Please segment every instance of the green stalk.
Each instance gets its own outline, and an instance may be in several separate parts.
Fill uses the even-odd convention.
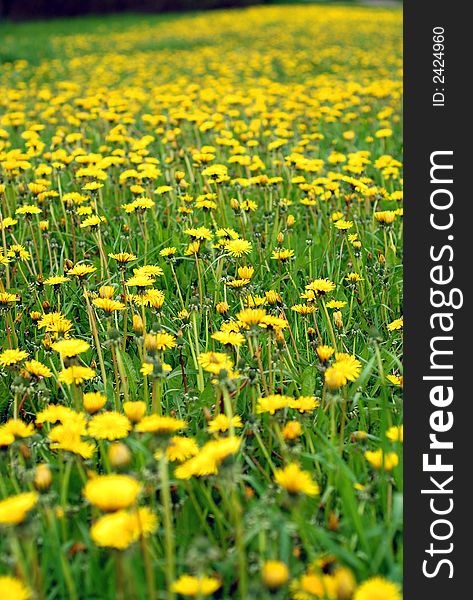
[[[172,589],[172,584],[175,579],[175,549],[171,499],[167,458],[164,451],[159,462],[159,471],[161,482],[161,500],[163,507],[163,519],[165,543],[165,576],[167,588],[166,596],[167,600],[173,600],[175,595]]]

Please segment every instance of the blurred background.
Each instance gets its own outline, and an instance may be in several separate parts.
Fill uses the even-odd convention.
[[[290,1],[283,2],[272,0],[0,0],[0,18],[15,20],[58,17],[65,16],[74,16],[88,14],[100,14],[124,12],[146,12],[150,13],[176,11],[197,10],[243,6],[248,6],[254,4],[267,4],[290,3]],[[379,4],[398,3],[394,0],[365,0],[362,4]],[[344,0],[346,4],[353,3],[349,0]],[[326,0],[327,4],[331,0]]]
[[[0,0],[0,15],[5,18],[17,19],[32,18],[46,18],[58,16],[71,16],[94,13],[99,14],[128,11],[139,12],[160,12],[207,9],[220,7],[243,6],[266,2],[254,0]]]

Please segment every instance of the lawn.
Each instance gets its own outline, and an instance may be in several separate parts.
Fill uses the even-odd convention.
[[[401,600],[402,571],[402,14],[400,9],[351,6],[284,5],[175,15],[126,15],[0,25],[0,522],[0,598],[20,600],[175,600],[182,597],[293,600]]]

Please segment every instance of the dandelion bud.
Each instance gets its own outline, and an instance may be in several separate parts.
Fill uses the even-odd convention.
[[[271,590],[275,590],[283,586],[288,581],[289,575],[288,567],[281,561],[271,560],[265,562],[262,568],[262,579],[265,586]]]
[[[41,317],[42,316],[40,312],[36,311],[32,311],[31,313],[30,311],[30,317],[34,322],[38,321]]]
[[[287,218],[287,227],[292,227],[295,223],[295,218],[294,216],[290,214]]]
[[[47,349],[51,348],[52,344],[52,341],[50,337],[49,336],[45,336],[42,341],[42,343],[43,347]]]
[[[343,324],[342,313],[339,311],[335,311],[333,314],[333,318],[335,326],[339,329],[343,328]]]
[[[127,466],[131,461],[131,453],[129,449],[125,444],[120,442],[116,442],[111,445],[108,451],[108,457],[111,465],[116,468],[122,468]]]
[[[34,478],[34,485],[36,489],[41,491],[49,488],[52,482],[52,474],[50,469],[47,464],[39,464],[36,468]]]
[[[151,334],[146,334],[144,343],[145,347],[145,348],[149,353],[153,353],[157,351],[158,347],[156,336]]]
[[[31,457],[31,451],[28,446],[24,443],[22,443],[19,449],[21,454],[25,460],[29,460]]]
[[[70,270],[74,267],[74,263],[69,259],[66,259],[64,262],[65,271],[69,271]]]
[[[138,315],[134,314],[136,315],[133,315],[133,331],[136,333],[142,333],[143,331],[143,323],[142,318]]]
[[[368,436],[367,432],[361,430],[353,432],[351,438],[352,442],[362,440],[366,440]]]
[[[47,220],[43,220],[39,222],[39,226],[41,231],[47,231],[49,228],[49,221]]]
[[[284,240],[284,234],[281,232],[279,232],[277,238],[277,240],[278,244],[282,244]]]
[[[378,259],[378,260],[380,264],[384,264],[386,260],[384,255],[383,254],[379,254]]]
[[[42,304],[43,311],[48,311],[50,307],[50,303],[47,301],[43,301]]]
[[[185,177],[185,172],[179,170],[175,172],[175,179],[177,183],[178,183],[184,179]]]
[[[337,515],[333,512],[330,512],[328,520],[328,529],[331,531],[337,531],[339,527],[339,519]]]
[[[311,340],[315,339],[316,335],[316,330],[312,327],[308,327],[307,330],[308,339]]]
[[[240,207],[240,205],[237,199],[233,198],[232,198],[230,202],[230,204],[231,208],[235,211],[238,211]]]

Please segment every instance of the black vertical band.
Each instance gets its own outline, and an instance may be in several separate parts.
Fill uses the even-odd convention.
[[[472,203],[471,160],[473,153],[471,106],[468,90],[470,86],[473,32],[460,3],[435,0],[424,2],[408,0],[404,5],[405,157],[405,430],[405,600],[438,600],[467,598],[472,594],[468,575],[471,570],[469,544],[473,531],[471,512],[472,497],[469,491],[473,434],[472,423],[473,395],[471,391],[471,319],[469,313],[469,295],[466,290],[470,281],[473,231],[470,224]]]

